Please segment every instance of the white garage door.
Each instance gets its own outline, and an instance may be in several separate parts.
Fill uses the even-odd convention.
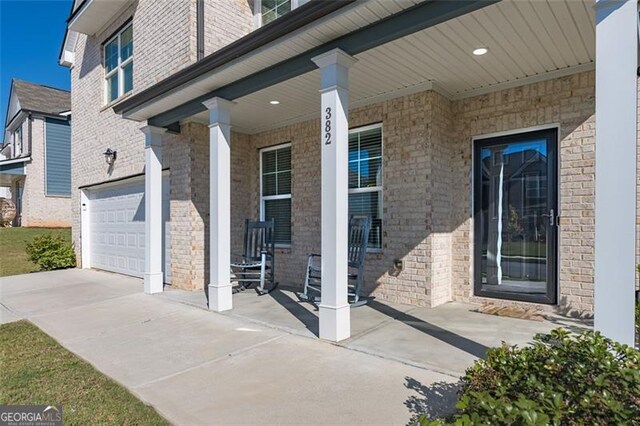
[[[144,178],[136,178],[89,192],[91,266],[96,268],[139,277],[143,277],[145,266],[145,213]],[[168,175],[163,178],[163,225],[164,229],[163,244],[163,262],[165,266],[164,275],[166,284],[171,282],[169,214],[169,188]]]

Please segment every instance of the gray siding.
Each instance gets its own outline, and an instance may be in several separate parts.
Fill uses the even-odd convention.
[[[45,146],[46,158],[45,168],[46,172],[46,194],[50,195],[71,196],[71,165],[70,124],[68,121],[46,118],[46,125]]]

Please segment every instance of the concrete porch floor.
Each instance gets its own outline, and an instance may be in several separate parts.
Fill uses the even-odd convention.
[[[473,313],[468,305],[450,303],[434,310],[375,303],[352,310],[353,338],[335,345],[314,338],[316,314],[311,305],[299,303],[290,292],[280,291],[260,297],[250,290],[234,296],[235,310],[223,315],[206,311],[204,294],[169,289],[159,296],[143,295],[142,280],[104,272],[74,269],[0,278],[0,323],[27,318],[67,348],[127,388],[143,401],[153,406],[173,424],[405,424],[422,411],[434,416],[450,411],[456,399],[458,375],[490,346],[497,344],[503,339],[513,343],[526,343],[533,333],[553,328],[555,323],[518,320]]]
[[[388,359],[454,376],[460,376],[475,360],[484,357],[488,348],[498,346],[504,341],[510,344],[526,345],[536,333],[544,333],[561,326],[572,329],[591,327],[590,322],[551,315],[547,321],[539,321],[502,317],[475,312],[477,305],[453,302],[433,308],[425,308],[391,303],[373,299],[366,305],[351,309],[351,338],[336,344],[343,347]],[[234,309],[222,314],[297,335],[317,339],[318,331],[318,310],[313,304],[300,302],[292,290],[278,288],[270,294],[259,296],[252,288],[233,295]],[[174,289],[167,285],[161,297],[207,310],[206,294],[202,291],[194,292]]]

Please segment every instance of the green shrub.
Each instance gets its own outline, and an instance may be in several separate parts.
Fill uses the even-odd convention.
[[[67,241],[61,236],[54,236],[51,234],[47,234],[34,238],[31,242],[26,245],[26,250],[29,260],[35,263],[42,270],[51,270],[75,267],[76,263],[76,258],[72,244]]]
[[[545,335],[537,335],[531,347],[520,348],[506,345],[489,350],[487,359],[478,361],[468,369],[463,377],[456,414],[445,420],[429,421],[424,417],[419,420],[421,425],[434,425],[451,423],[457,425],[511,425],[583,425],[640,424],[640,353],[634,349],[606,338],[599,333],[591,331],[576,335],[562,329],[556,329]]]

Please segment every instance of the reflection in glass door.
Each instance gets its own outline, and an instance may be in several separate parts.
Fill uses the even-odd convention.
[[[545,303],[556,303],[557,203],[556,183],[557,179],[557,129],[546,130],[479,140],[474,141],[474,287],[475,295]]]

